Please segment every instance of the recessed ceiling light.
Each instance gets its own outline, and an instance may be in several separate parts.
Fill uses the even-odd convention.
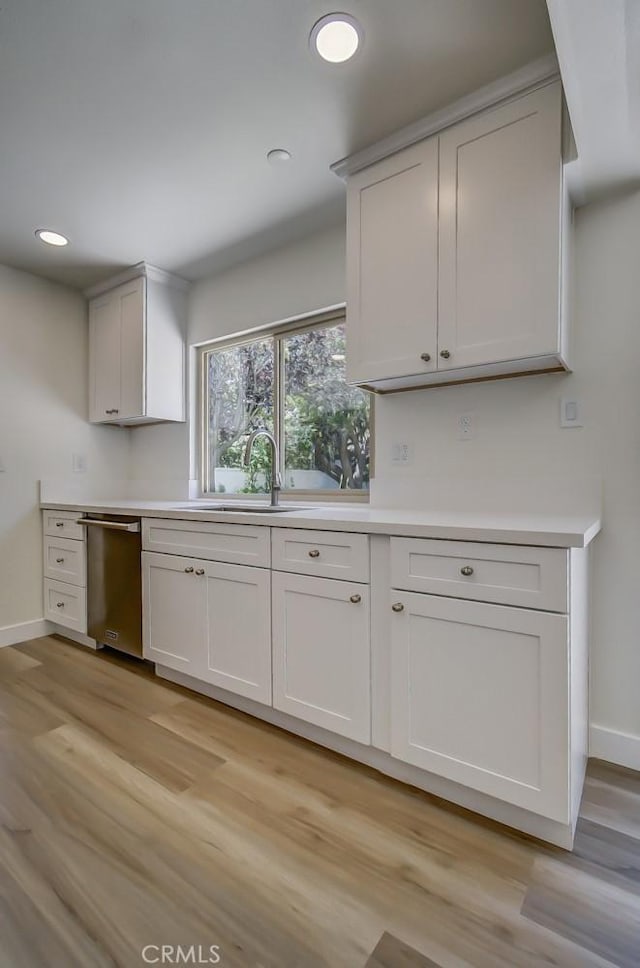
[[[46,244],[59,247],[69,245],[69,240],[63,235],[52,230],[40,229],[35,232],[36,237]]]
[[[339,13],[332,13],[321,18],[313,27],[310,36],[310,45],[324,59],[332,63],[341,63],[350,59],[356,52],[362,40],[363,34],[362,28],[356,19],[349,14]]]
[[[277,148],[270,150],[267,154],[267,161],[272,165],[277,166],[286,163],[291,160],[291,154],[287,149],[281,148]]]

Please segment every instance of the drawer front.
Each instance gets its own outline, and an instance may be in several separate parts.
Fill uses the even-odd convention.
[[[60,537],[76,540],[85,540],[85,532],[84,527],[76,523],[78,519],[83,516],[81,512],[71,512],[51,510],[45,510],[43,513],[43,526],[44,534],[49,536]]]
[[[275,570],[365,583],[369,582],[369,554],[368,539],[366,535],[337,532],[274,528],[272,532],[272,566]]]
[[[179,520],[144,519],[142,530],[142,550],[217,561],[265,567],[270,566],[270,543],[268,527],[183,521]]]
[[[83,633],[87,633],[87,604],[85,588],[45,578],[44,585],[44,592],[45,604],[44,611],[46,619],[57,624]]]
[[[566,613],[568,606],[568,557],[567,550],[425,539],[391,538],[391,564],[392,586],[399,589],[472,600]]]
[[[79,586],[86,587],[86,547],[85,542],[71,539],[44,535],[44,577]]]

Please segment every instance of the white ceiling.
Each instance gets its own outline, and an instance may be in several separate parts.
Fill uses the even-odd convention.
[[[0,15],[0,261],[78,286],[87,286],[140,259],[195,279],[342,218],[345,186],[328,169],[333,162],[553,49],[545,0],[304,0],[1,0]],[[361,52],[348,64],[331,67],[310,54],[307,34],[318,17],[337,8],[355,15],[364,27],[365,41]],[[64,250],[48,249],[33,236],[39,226],[68,234],[73,244]],[[272,147],[288,147],[294,158],[285,168],[272,168],[264,158]]]

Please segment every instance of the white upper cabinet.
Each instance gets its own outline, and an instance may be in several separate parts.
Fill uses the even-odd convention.
[[[561,150],[561,90],[558,82],[494,111],[455,126],[440,137],[441,159],[439,369],[451,369],[559,354],[560,249],[562,165]]]
[[[562,250],[566,242],[569,209],[563,182],[561,84],[556,80],[445,128],[442,132],[356,172],[347,179],[347,364],[349,381],[381,392],[529,372],[567,369],[562,301]]]
[[[436,369],[437,349],[438,276],[438,140],[432,139],[400,152],[354,176],[349,184],[347,229],[348,275],[348,380],[357,383],[430,372]]]
[[[96,423],[137,424],[161,421],[183,421],[185,417],[184,383],[185,365],[186,284],[181,280],[142,264],[130,271],[133,277],[117,284],[104,284],[89,291],[90,421]]]

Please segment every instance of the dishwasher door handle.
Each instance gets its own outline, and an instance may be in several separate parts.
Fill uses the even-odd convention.
[[[88,518],[83,518],[76,521],[77,524],[84,526],[93,526],[100,527],[111,530],[123,531],[135,533],[139,533],[141,529],[139,522],[128,523],[122,522],[115,522],[105,521]]]

